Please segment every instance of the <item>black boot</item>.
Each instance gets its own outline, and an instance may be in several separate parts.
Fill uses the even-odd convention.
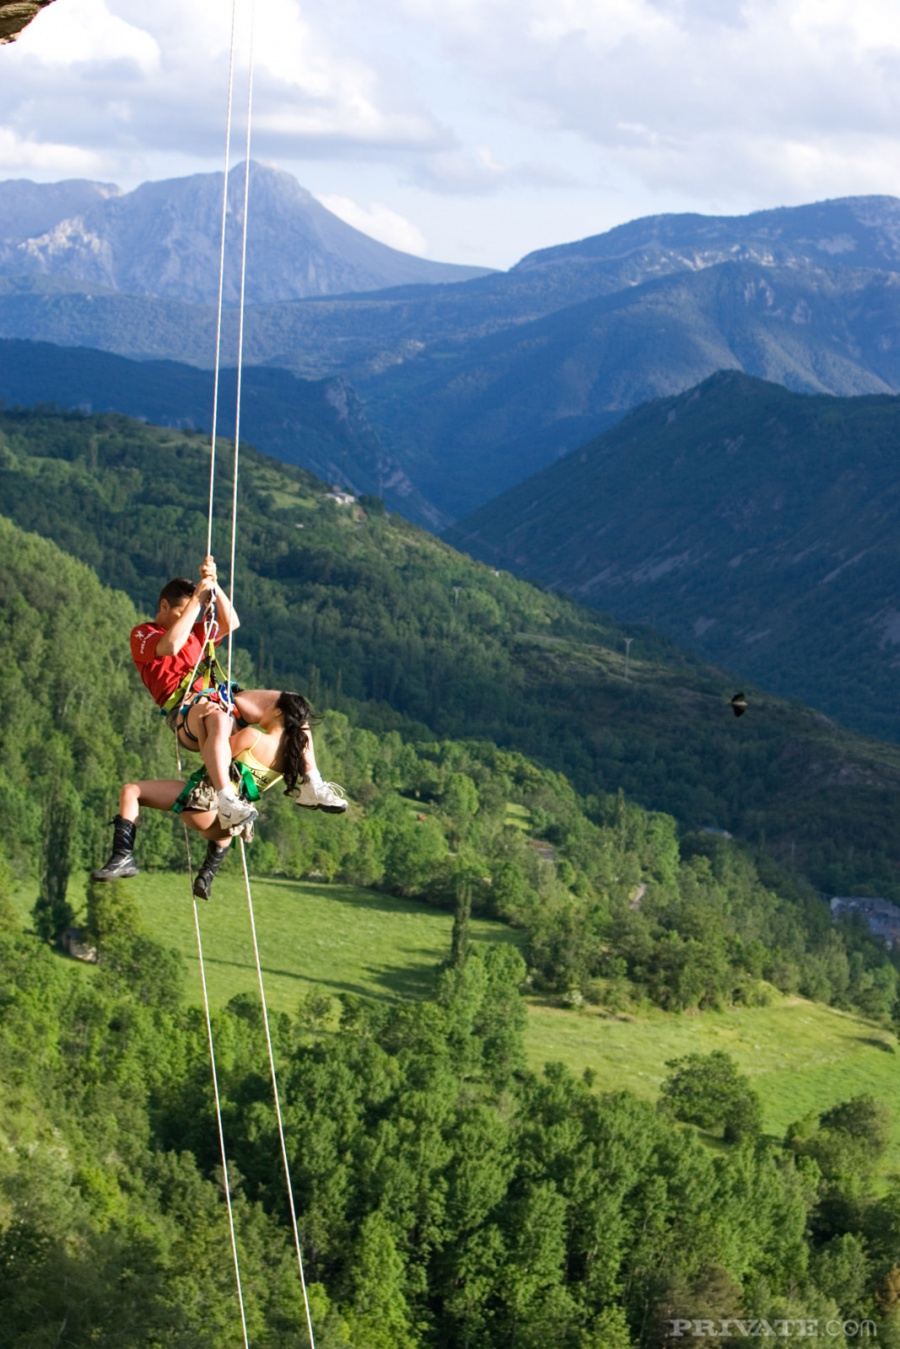
[[[103,867],[92,872],[91,877],[94,881],[109,881],[133,877],[139,873],[133,851],[137,824],[117,814],[114,820],[114,836],[111,856]]]
[[[205,858],[193,882],[192,890],[194,897],[206,900],[211,900],[212,883],[228,851],[227,845],[223,847],[209,841]]]

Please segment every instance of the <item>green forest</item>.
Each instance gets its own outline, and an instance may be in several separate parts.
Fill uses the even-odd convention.
[[[683,829],[722,828],[797,868],[824,892],[900,895],[900,749],[845,730],[802,704],[746,687],[752,711],[736,722],[728,706],[737,678],[698,660],[643,627],[622,628],[610,619],[463,556],[366,497],[353,513],[329,500],[311,474],[243,449],[240,462],[241,510],[234,592],[242,620],[243,676],[303,689],[318,707],[344,712],[377,735],[396,728],[405,738],[474,739],[519,752],[559,772],[583,795],[623,792],[637,804],[672,815]],[[206,548],[209,447],[203,437],[156,429],[118,415],[9,411],[0,414],[0,498],[6,517],[86,563],[106,585],[126,592],[144,617],[154,611],[159,588],[172,575],[196,567]],[[214,553],[227,557],[231,489],[227,457],[217,476]]]
[[[726,1343],[751,1342],[751,1319],[873,1320],[882,1344],[900,1344],[899,1187],[880,1165],[891,1131],[888,1107],[864,1093],[796,1121],[782,1138],[764,1134],[754,1088],[722,1052],[674,1059],[656,1105],[554,1064],[529,1072],[522,1047],[526,995],[621,1015],[658,1007],[673,1016],[764,1004],[776,990],[859,1012],[880,1028],[898,1027],[897,959],[859,923],[833,924],[821,891],[892,894],[898,750],[845,732],[802,708],[751,690],[747,716],[732,718],[729,679],[637,629],[626,669],[623,632],[610,621],[472,562],[387,513],[376,498],[342,509],[313,477],[242,450],[242,519],[235,592],[242,619],[237,667],[242,680],[307,689],[323,715],[315,733],[324,772],[347,788],[353,808],[338,821],[268,798],[250,857],[254,874],[341,882],[431,904],[453,913],[453,935],[432,997],[414,1002],[317,997],[272,1020],[288,1146],[317,1343],[329,1349],[567,1346],[580,1349],[656,1349],[679,1318],[735,1321]],[[126,637],[170,574],[192,570],[204,550],[208,448],[201,439],[114,418],[45,412],[0,417],[0,689],[9,727],[0,744],[0,1100],[0,1319],[8,1345],[232,1347],[241,1341],[222,1195],[233,1201],[251,1344],[306,1345],[258,1002],[240,996],[213,1016],[230,1174],[221,1173],[203,1014],[187,999],[180,959],[140,924],[126,883],[82,889],[81,877],[103,858],[121,781],[172,773],[172,744],[130,665]],[[183,870],[183,843],[168,817],[148,815],[137,832],[141,869]],[[59,938],[74,922],[85,928],[101,959],[93,968],[59,955]],[[473,914],[513,927],[521,941],[478,948],[467,937]],[[29,895],[30,931],[23,931],[18,896]]]

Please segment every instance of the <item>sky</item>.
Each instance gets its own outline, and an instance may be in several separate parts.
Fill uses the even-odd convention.
[[[254,0],[251,156],[290,172],[327,207],[356,227],[398,249],[445,261],[506,268],[533,250],[579,239],[645,215],[685,211],[723,215],[852,195],[900,195],[900,3],[888,0],[376,0]],[[145,181],[223,170],[232,30],[235,35],[232,165],[245,158],[252,1],[176,0],[53,0],[14,44],[0,48],[0,180],[89,178],[128,190]]]

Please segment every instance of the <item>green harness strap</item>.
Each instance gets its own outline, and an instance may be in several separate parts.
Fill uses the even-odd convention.
[[[240,796],[244,799],[254,802],[260,799],[260,792],[251,772],[245,765],[236,761],[232,761],[232,770],[237,770],[240,778]],[[195,787],[199,785],[207,775],[207,771],[204,765],[195,771],[188,779],[178,797],[171,808],[173,813],[179,813],[183,812]]]
[[[249,768],[241,762],[234,760],[231,767],[238,770],[241,779],[239,795],[252,803],[260,799],[260,790]]]
[[[210,638],[206,644],[206,655],[195,672],[186,674],[173,694],[160,706],[160,715],[166,715],[181,704],[191,690],[192,683],[201,678],[203,682],[198,692],[216,688],[226,680],[226,673],[222,668],[218,660],[214,641]]]

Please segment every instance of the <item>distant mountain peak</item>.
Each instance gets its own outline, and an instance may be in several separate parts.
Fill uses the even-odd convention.
[[[889,196],[863,196],[837,199],[793,207],[770,208],[739,216],[706,216],[692,213],[652,215],[628,222],[601,234],[530,253],[519,262],[513,272],[584,259],[593,262],[645,258],[645,266],[659,268],[660,259],[666,257],[671,265],[665,270],[698,269],[729,261],[745,260],[773,264],[791,263],[801,259],[806,266],[819,256],[824,266],[842,262],[853,266],[880,269],[900,267],[900,199]]]
[[[216,303],[223,176],[221,172],[144,183],[128,193],[106,184],[84,183],[35,184],[21,181],[0,183],[0,275],[12,276],[43,275],[113,292],[206,305]],[[448,283],[484,275],[487,269],[436,262],[400,252],[367,236],[327,210],[289,174],[273,166],[251,161],[248,227],[247,302],[274,303],[305,298],[377,290],[406,285]],[[227,304],[239,298],[245,165],[238,165],[228,173],[228,228],[224,293]]]

